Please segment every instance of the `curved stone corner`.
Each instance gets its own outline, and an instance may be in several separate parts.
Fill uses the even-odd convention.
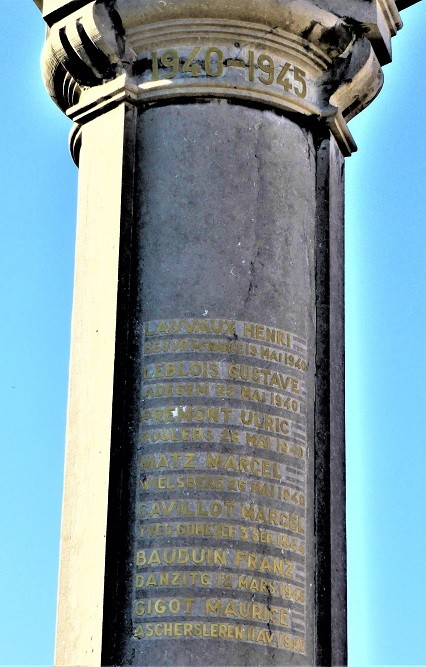
[[[45,85],[52,98],[63,111],[77,103],[83,91],[102,84],[106,81],[114,79],[123,71],[125,59],[125,42],[122,27],[114,22],[115,12],[106,4],[93,1],[54,23],[49,29],[42,55],[42,68]]]

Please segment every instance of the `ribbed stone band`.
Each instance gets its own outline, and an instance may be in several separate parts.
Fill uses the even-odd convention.
[[[356,148],[346,124],[378,94],[383,82],[381,67],[390,58],[390,38],[402,26],[394,0],[376,0],[350,3],[343,16],[340,0],[325,0],[321,3],[304,0],[277,1],[267,0],[248,0],[230,3],[224,0],[201,3],[192,0],[158,1],[118,0],[112,3],[45,2],[45,18],[51,24],[43,56],[45,81],[50,94],[67,114],[80,124],[93,117],[96,107],[99,113],[124,99],[138,105],[148,105],[170,99],[219,97],[277,108],[291,114],[298,114],[329,125],[344,155],[348,155]]]

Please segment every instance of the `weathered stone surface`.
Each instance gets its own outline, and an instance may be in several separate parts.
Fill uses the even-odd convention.
[[[219,102],[202,105],[163,107],[142,113],[138,122],[138,155],[136,209],[140,254],[139,308],[142,343],[141,425],[137,434],[135,472],[138,480],[134,556],[136,580],[133,609],[135,639],[128,640],[123,662],[152,660],[156,664],[199,664],[201,653],[205,664],[246,664],[304,664],[314,658],[314,589],[313,474],[315,307],[315,153],[311,134],[294,123],[275,114]],[[179,589],[161,585],[161,572],[173,573],[205,573],[209,585],[188,582]],[[149,611],[146,600],[154,605],[162,600],[178,599],[179,612]],[[226,640],[215,636],[208,649],[196,633],[217,631],[218,624]],[[172,638],[149,641],[150,630],[166,631],[172,623]],[[168,568],[164,559],[176,559]],[[157,586],[146,585],[152,576]],[[201,136],[206,150],[199,150]]]
[[[390,39],[402,25],[394,0],[354,0],[343,4],[334,0],[161,1],[119,0],[104,2],[46,0],[37,3],[50,27],[43,55],[45,83],[53,99],[76,123],[70,142],[74,159],[80,165],[79,214],[56,659],[57,665],[342,665],[346,663],[343,290],[343,159],[356,148],[346,123],[377,95],[383,82],[381,66],[390,60]]]
[[[381,64],[390,59],[390,38],[401,25],[394,0],[349,3],[342,17],[341,7],[332,0],[250,1],[229,3],[225,0],[202,3],[192,0],[158,3],[154,0],[117,0],[112,3],[87,2],[68,5],[45,17],[51,26],[43,57],[46,86],[54,99],[78,123],[86,123],[100,105],[115,104],[124,99],[142,105],[183,97],[206,97],[235,98],[250,103],[259,103],[327,123],[344,155],[349,155],[355,147],[346,123],[378,94],[382,84]]]

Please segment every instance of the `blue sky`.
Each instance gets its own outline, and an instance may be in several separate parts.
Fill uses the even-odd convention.
[[[426,456],[424,419],[426,414],[426,245],[425,162],[426,148],[424,106],[426,102],[424,64],[426,57],[422,26],[426,25],[426,6],[423,2],[403,12],[405,28],[394,40],[394,63],[385,68],[385,87],[377,101],[350,124],[360,151],[347,161],[346,280],[347,423],[350,665],[426,665],[426,536],[425,499]],[[38,58],[44,38],[43,22],[31,0],[0,0],[1,56],[0,156],[3,164],[0,184],[2,209],[0,359],[1,514],[0,585],[1,596],[0,661],[2,665],[49,665],[52,660],[55,612],[73,268],[77,174],[67,150],[68,120],[56,109],[42,87]]]

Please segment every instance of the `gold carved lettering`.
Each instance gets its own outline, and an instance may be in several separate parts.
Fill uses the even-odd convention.
[[[283,528],[295,533],[304,534],[303,517],[289,512],[276,510],[271,508],[258,506],[251,504],[243,504],[241,507],[241,518],[251,520],[249,521],[260,523],[266,523],[272,526],[275,526]]]
[[[289,421],[283,418],[249,410],[242,409],[240,412],[241,423],[245,426],[256,428],[285,435],[289,435],[290,429],[290,425]]]
[[[278,575],[290,579],[294,579],[294,562],[282,558],[253,553],[242,551],[236,551],[235,556],[235,567],[250,570],[255,570],[259,572]]]
[[[227,553],[225,549],[200,548],[179,547],[171,548],[150,549],[142,549],[137,551],[136,556],[136,563],[137,567],[141,567],[155,565],[218,565],[225,566],[227,563]]]
[[[281,351],[273,347],[265,345],[260,345],[237,340],[204,339],[196,338],[175,339],[161,338],[157,338],[147,339],[144,344],[143,352],[145,356],[156,354],[176,354],[189,352],[196,353],[210,353],[235,355],[261,359],[295,369],[303,373],[307,371],[308,365],[306,360],[299,354]]]
[[[233,409],[225,406],[172,406],[165,407],[142,409],[141,414],[142,422],[156,423],[161,422],[169,423],[174,422],[191,422],[228,423]]]
[[[144,326],[144,333],[146,337],[174,334],[189,334],[193,335],[206,334],[213,334],[233,337],[235,334],[235,327],[236,323],[234,321],[219,319],[177,319],[173,320],[163,320],[155,322],[146,322]]]
[[[306,341],[295,334],[270,326],[227,319],[184,318],[144,323],[141,426],[138,437],[142,452],[138,458],[137,534],[141,542],[134,551],[134,634],[135,638],[196,637],[242,641],[304,654],[305,572],[306,421],[305,408],[307,357]],[[181,56],[176,48],[157,51],[153,65],[160,78],[174,78],[181,71],[189,78],[205,74],[219,79],[231,67],[238,67],[261,86],[282,86],[286,92],[306,94],[304,72],[290,64],[277,63],[269,54],[248,51],[249,68],[242,60],[224,60],[224,53],[215,47],[205,50],[198,45]],[[189,588],[199,590],[193,598],[180,595]],[[224,597],[207,597],[219,591]],[[233,399],[243,401],[237,408]]]
[[[190,362],[188,365],[183,362],[160,362],[148,365],[144,368],[143,375],[143,380],[168,379],[191,378],[219,378],[219,368],[217,363],[213,362]]]
[[[136,574],[135,585],[136,589],[156,587],[205,587],[211,587],[212,583],[212,573],[207,572],[187,571],[172,571],[164,572],[160,572],[140,574]]]
[[[278,329],[258,324],[244,323],[244,337],[253,339],[259,341],[276,344],[282,347],[291,348],[292,346],[291,334]]]
[[[208,452],[206,458],[206,467],[210,469],[219,469],[230,472],[236,472],[265,477],[282,481],[283,476],[278,463],[266,459],[262,459],[246,456],[225,455],[218,453]]]
[[[240,642],[244,642],[275,647],[306,655],[305,639],[277,630],[264,629],[254,626],[245,626],[240,624],[184,621],[180,622],[162,622],[155,623],[136,623],[133,632],[133,636],[138,639],[154,639],[171,637],[176,638],[196,638],[223,639]]]
[[[301,393],[300,382],[298,378],[265,368],[252,366],[245,364],[230,364],[228,368],[228,374],[230,379],[235,380],[248,381],[257,384],[262,384],[269,387],[286,391],[298,395]]]
[[[186,397],[208,397],[210,394],[210,385],[205,383],[174,383],[171,382],[163,384],[159,383],[150,384],[145,386],[143,392],[144,399],[153,399],[169,397],[177,397],[181,396]]]
[[[193,622],[183,622],[163,623],[149,623],[136,625],[133,634],[137,638],[143,638],[147,639],[151,638],[172,637],[217,638],[238,641],[244,641],[244,628],[234,624]]]
[[[177,615],[180,614],[191,614],[194,602],[194,598],[174,598],[165,600],[165,599],[148,598],[141,600],[137,600],[135,604],[135,615],[140,616],[160,615],[169,614]]]
[[[185,428],[163,428],[143,431],[140,437],[141,444],[152,444],[172,442],[214,442],[214,431],[209,428],[187,427]]]
[[[232,517],[235,503],[231,501],[212,501],[196,500],[192,501],[186,500],[160,500],[162,501],[144,502],[138,503],[137,508],[138,517],[142,520],[152,518],[166,518],[175,516],[182,517],[198,517],[196,516],[217,518],[224,517]]]
[[[180,72],[180,68],[183,74],[188,73],[193,77],[206,76],[214,78],[221,77],[232,68],[240,68],[244,71],[248,69],[248,81],[253,82],[259,82],[263,85],[269,86],[275,83],[282,88],[284,94],[294,94],[298,97],[304,99],[307,94],[306,72],[289,62],[279,63],[270,55],[266,53],[260,53],[256,54],[254,50],[249,50],[247,63],[241,58],[229,58],[225,60],[224,53],[221,48],[215,46],[209,47],[204,47],[195,46],[187,56],[181,55],[177,49],[168,49],[160,53],[154,50],[151,54],[152,81],[157,81],[161,79],[174,79]]]
[[[290,610],[282,608],[259,603],[234,600],[228,600],[209,598],[205,600],[205,612],[206,616],[213,615],[223,617],[229,617],[262,621],[266,623],[278,624],[287,627],[290,625],[288,616]]]

